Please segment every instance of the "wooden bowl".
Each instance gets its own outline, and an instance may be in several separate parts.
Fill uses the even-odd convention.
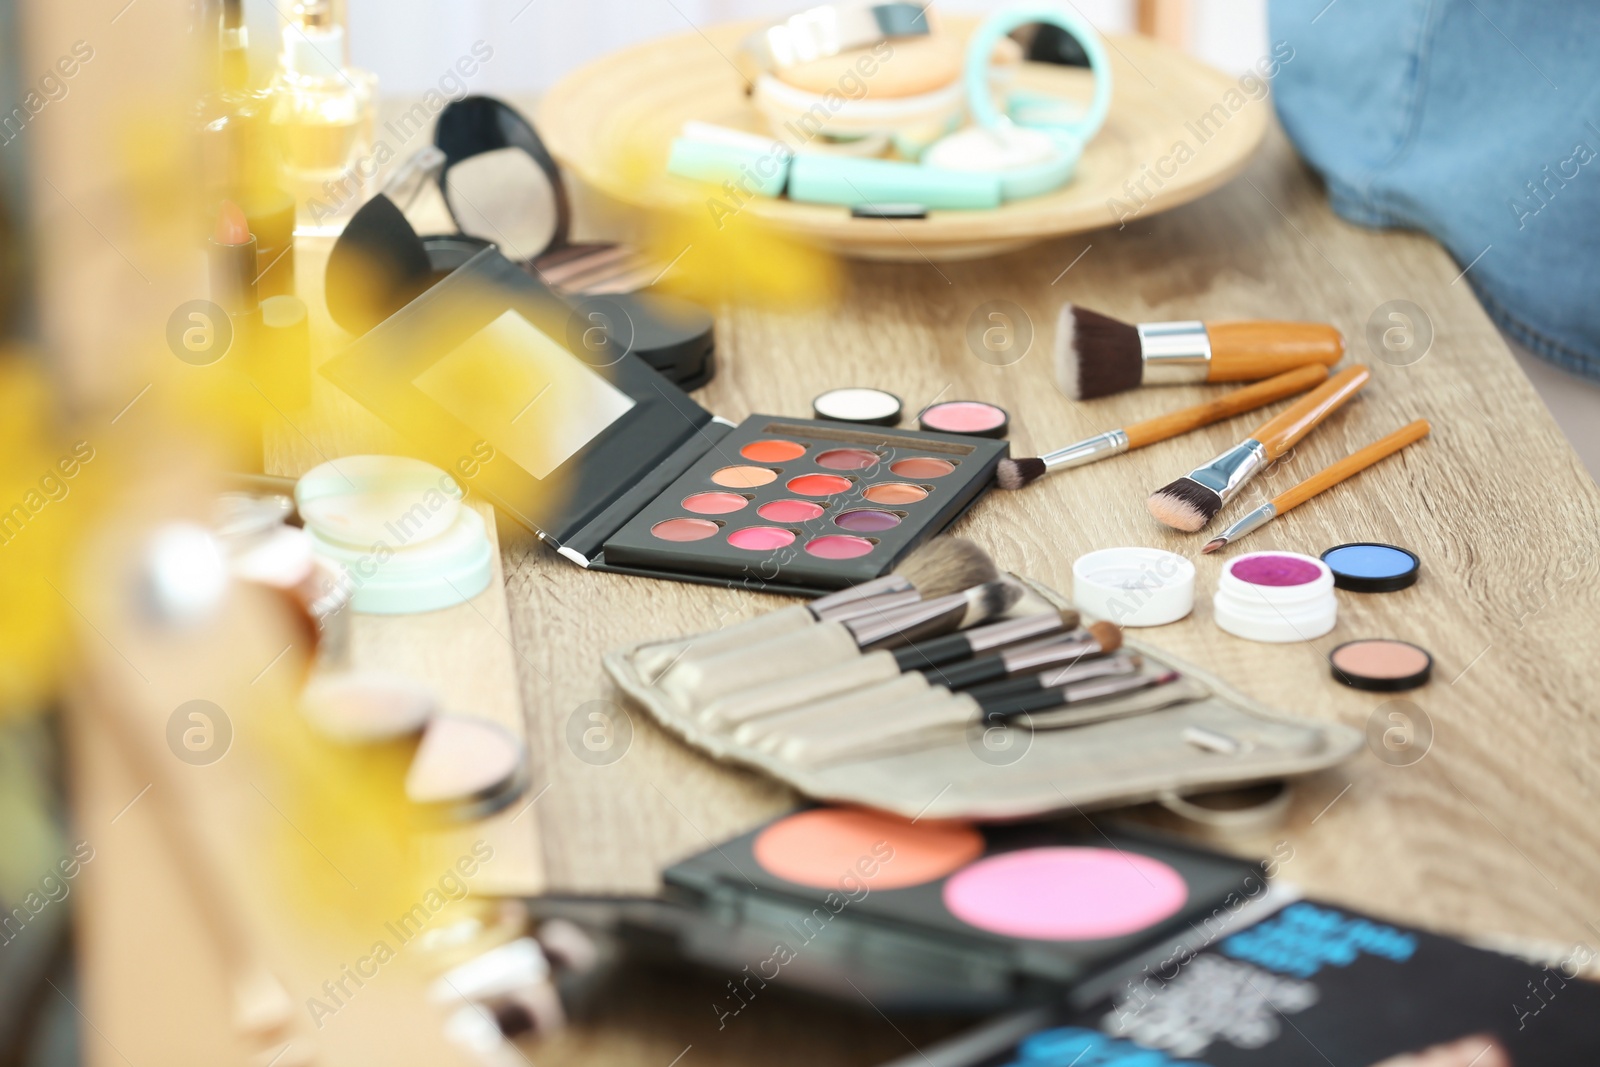
[[[1108,39],[1114,88],[1107,124],[1085,150],[1075,178],[1056,192],[983,211],[938,211],[921,221],[852,219],[848,208],[755,197],[741,208],[793,236],[846,256],[897,261],[968,259],[996,254],[1057,236],[1104,227],[1187,203],[1222,184],[1243,168],[1268,128],[1271,104],[1242,93],[1235,79],[1153,39],[1131,36]],[[695,119],[765,133],[764,121],[743,92],[744,81],[731,62],[741,40],[761,23],[746,21],[660,39],[606,56],[569,75],[549,91],[539,108],[538,128],[553,154],[583,183],[617,202],[647,211],[673,209],[704,210],[705,188],[664,173],[670,144],[686,120]],[[1026,62],[1017,85],[1087,102],[1092,84],[1086,69]],[[946,15],[944,31],[968,36],[979,20]],[[640,180],[638,160],[649,169],[648,180]]]

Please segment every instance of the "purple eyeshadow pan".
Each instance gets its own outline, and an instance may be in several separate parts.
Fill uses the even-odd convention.
[[[858,532],[880,532],[891,529],[901,523],[901,516],[890,512],[872,509],[857,509],[842,513],[834,520],[836,525],[842,528]]]

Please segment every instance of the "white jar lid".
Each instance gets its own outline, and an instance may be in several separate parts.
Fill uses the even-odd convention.
[[[1289,643],[1316,639],[1333,630],[1337,620],[1337,603],[1332,572],[1319,558],[1296,553],[1268,551],[1244,554],[1229,561],[1223,569],[1213,601],[1214,618],[1220,628],[1241,638],[1270,643]]]
[[[1075,606],[1084,614],[1126,627],[1156,626],[1180,620],[1192,611],[1196,569],[1189,560],[1172,552],[1145,547],[1119,547],[1092,552],[1078,558],[1073,565],[1073,598]]]
[[[378,542],[390,545],[418,543],[439,536],[457,520],[463,490],[449,474],[434,465],[409,457],[386,455],[353,455],[323,463],[299,478],[295,488],[295,503],[306,527],[322,541],[337,542],[369,551]]]
[[[492,576],[492,549],[483,519],[473,507],[460,508],[450,528],[437,537],[418,543],[397,544],[381,540],[364,548],[328,541],[313,530],[315,553],[341,569],[341,582],[351,589],[350,606],[355,612],[373,614],[406,614],[440,609],[467,601],[487,588]]]

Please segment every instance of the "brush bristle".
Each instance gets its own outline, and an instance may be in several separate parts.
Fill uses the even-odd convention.
[[[996,618],[1004,614],[1020,600],[1024,590],[1013,582],[1002,579],[988,582],[968,591],[968,609],[960,625],[961,629]]]
[[[1229,542],[1227,538],[1219,536],[1207,542],[1202,548],[1202,554],[1211,554],[1226,546]]]
[[[1060,624],[1063,632],[1069,632],[1077,629],[1080,624],[1080,614],[1077,610],[1071,609],[1064,609],[1059,614]]]
[[[963,538],[945,536],[933,539],[907,556],[896,572],[908,579],[926,601],[955,593],[996,580],[999,576],[999,571],[989,554],[972,542]]]
[[[1158,521],[1180,531],[1194,533],[1204,528],[1222,507],[1222,499],[1216,492],[1185,476],[1170,483],[1150,496],[1147,501],[1148,510]]]
[[[1136,388],[1141,384],[1143,365],[1142,347],[1137,327],[1084,308],[1067,303],[1060,312],[1055,345],[1055,368],[1058,387],[1075,400],[1095,399]]]
[[[1000,460],[996,473],[997,482],[1001,488],[1009,490],[1021,489],[1044,475],[1047,469],[1046,465],[1041,458],[1028,457],[1019,459],[1007,458]]]
[[[1103,653],[1114,652],[1122,646],[1122,633],[1120,628],[1113,623],[1101,621],[1090,624],[1088,630],[1100,647]]]

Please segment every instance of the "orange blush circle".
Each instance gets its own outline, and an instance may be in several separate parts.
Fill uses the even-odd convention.
[[[959,869],[984,853],[984,839],[975,829],[962,824],[911,821],[882,813],[841,808],[820,808],[797,813],[769,826],[759,833],[753,844],[754,857],[768,873],[793,883],[816,888],[835,888],[843,878],[859,879],[874,889],[898,889],[927,883]]]
[[[766,439],[752,442],[744,446],[740,452],[740,456],[758,463],[775,463],[788,461],[803,456],[806,450],[804,446],[796,442],[785,440]]]

